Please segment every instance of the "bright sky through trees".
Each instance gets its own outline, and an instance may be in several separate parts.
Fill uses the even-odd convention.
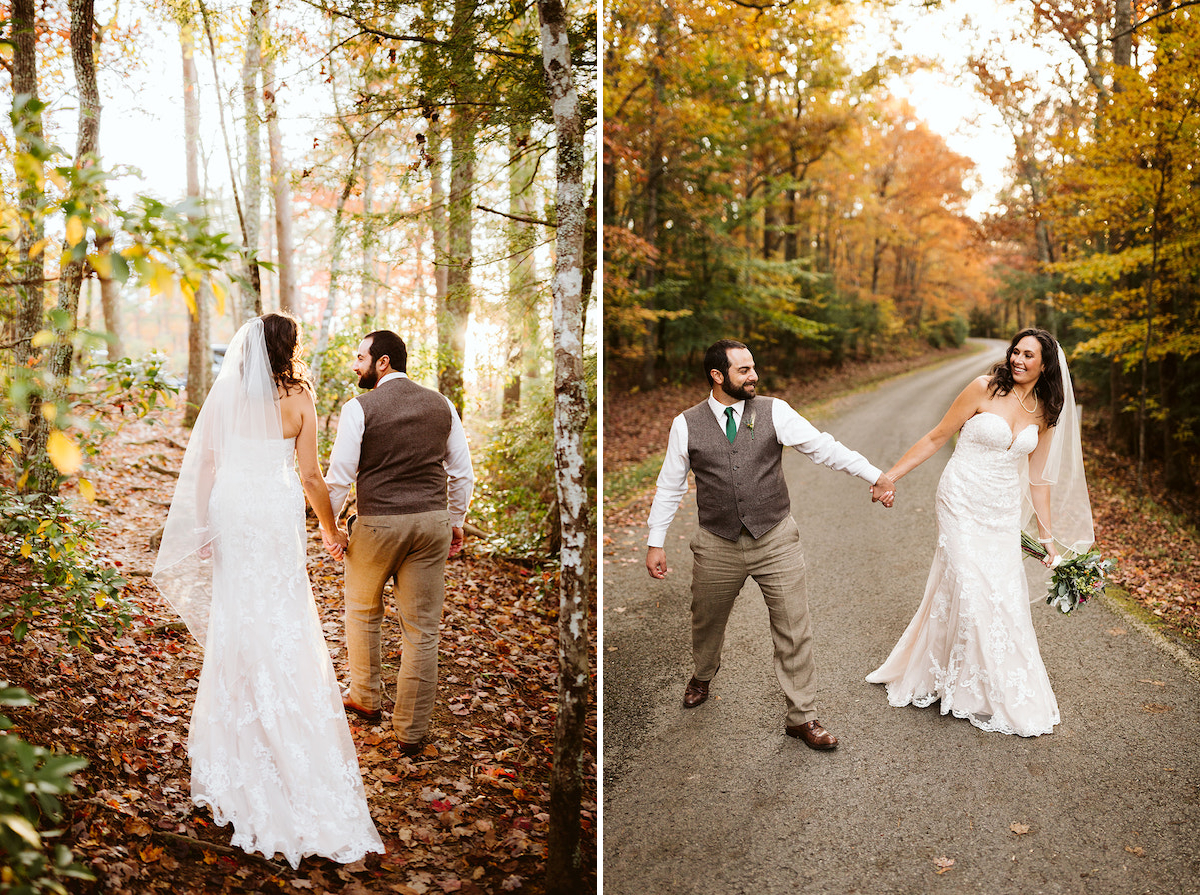
[[[912,0],[894,9],[894,23],[875,15],[864,15],[861,46],[849,49],[848,56],[861,63],[887,53],[894,39],[898,53],[914,63],[920,58],[930,63],[891,78],[888,85],[896,96],[908,99],[930,128],[942,136],[952,150],[972,158],[977,166],[969,183],[974,193],[967,212],[976,218],[990,210],[1006,181],[1005,170],[1012,157],[1012,139],[996,110],[978,92],[968,68],[969,57],[983,46],[1001,46],[1006,60],[1019,72],[1031,72],[1049,64],[1046,53],[1012,37],[1018,22],[1028,19],[1027,4],[1009,0],[946,0],[938,6],[927,7],[919,0]]]

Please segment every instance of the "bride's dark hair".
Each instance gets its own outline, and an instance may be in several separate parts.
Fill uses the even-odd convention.
[[[989,374],[989,391],[991,395],[1005,395],[1012,391],[1015,385],[1011,367],[1012,352],[1021,340],[1031,336],[1037,339],[1041,347],[1042,371],[1034,387],[1034,394],[1042,407],[1047,427],[1056,425],[1064,403],[1061,368],[1059,364],[1057,342],[1047,331],[1036,328],[1026,328],[1014,335],[1004,358],[993,367]]]
[[[300,330],[298,321],[292,315],[285,313],[270,313],[262,316],[265,342],[272,375],[276,383],[289,390],[297,386],[311,390],[312,386],[307,377],[307,366],[299,357],[299,342]]]

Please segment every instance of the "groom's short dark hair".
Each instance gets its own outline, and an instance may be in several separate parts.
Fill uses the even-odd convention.
[[[704,371],[710,387],[716,386],[710,372],[714,369],[722,373],[723,377],[727,380],[730,363],[727,350],[740,348],[748,350],[746,345],[738,341],[730,339],[722,339],[711,346],[707,349],[704,360]]]
[[[366,338],[370,339],[369,351],[371,356],[373,367],[382,357],[387,356],[392,370],[406,373],[407,357],[407,350],[403,339],[394,332],[387,330],[371,332]]]

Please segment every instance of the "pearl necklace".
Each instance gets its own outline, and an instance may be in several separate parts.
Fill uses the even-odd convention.
[[[1034,398],[1034,406],[1032,410],[1027,407],[1024,402],[1019,393],[1017,393],[1014,388],[1014,394],[1018,396],[1018,401],[1024,410],[1028,413],[1035,414],[1038,408],[1038,401],[1035,389],[1031,390]]]

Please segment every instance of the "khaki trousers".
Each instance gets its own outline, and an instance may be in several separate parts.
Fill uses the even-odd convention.
[[[713,679],[720,662],[727,622],[734,603],[748,576],[754,579],[761,589],[768,609],[774,648],[774,665],[788,705],[786,725],[799,725],[815,718],[815,672],[812,651],[812,630],[807,600],[806,569],[797,525],[791,514],[756,541],[744,528],[736,541],[727,540],[700,527],[690,544],[694,557],[691,610],[695,677],[702,681]]]
[[[449,517],[445,510],[425,513],[389,516],[359,516],[354,524],[345,561],[345,617],[350,675],[350,698],[369,710],[381,707],[381,625],[384,614],[383,592],[388,580],[394,578],[393,595],[396,601],[402,634],[401,666],[397,676],[393,726],[399,741],[415,744],[427,733],[437,687],[439,631],[445,593],[445,567],[452,535]]]

